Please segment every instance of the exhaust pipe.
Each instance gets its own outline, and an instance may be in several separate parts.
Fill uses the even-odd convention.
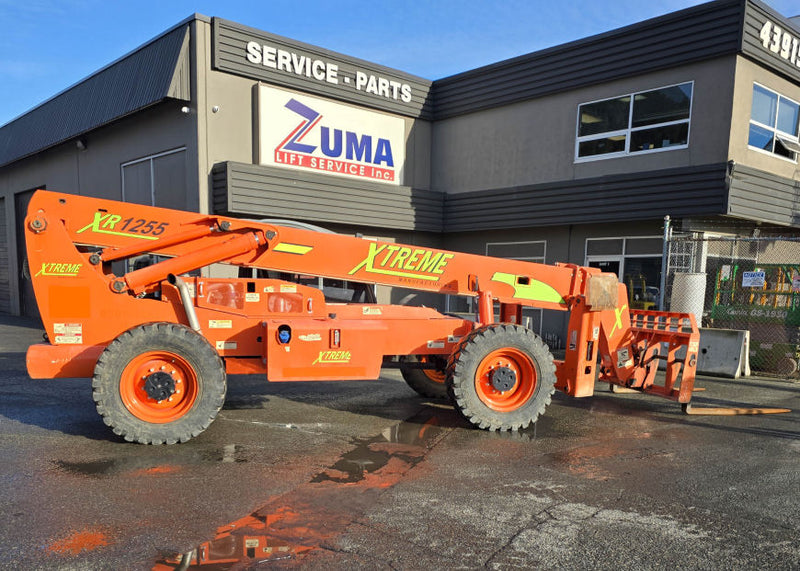
[[[192,297],[186,284],[183,280],[170,272],[167,277],[167,281],[178,289],[189,325],[193,330],[199,333],[201,332],[199,321],[196,314]]]

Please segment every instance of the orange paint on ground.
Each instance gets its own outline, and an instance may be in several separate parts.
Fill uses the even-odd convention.
[[[133,476],[158,475],[159,474],[171,474],[179,472],[183,470],[183,468],[179,466],[167,465],[161,466],[156,466],[135,471],[130,474]]]
[[[85,530],[74,532],[65,538],[55,541],[48,547],[48,551],[63,555],[77,555],[84,551],[92,551],[103,546],[109,545],[109,541],[105,533],[95,530]]]

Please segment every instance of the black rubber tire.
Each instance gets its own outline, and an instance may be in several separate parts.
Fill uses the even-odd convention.
[[[546,344],[529,329],[514,324],[493,324],[476,329],[462,339],[448,361],[446,385],[452,401],[462,416],[473,425],[482,429],[503,431],[524,429],[533,424],[551,401],[556,379],[554,359]],[[535,371],[535,386],[531,395],[514,410],[501,412],[491,408],[481,400],[476,387],[476,377],[481,361],[493,352],[508,348],[525,355]]]
[[[402,358],[400,365],[400,370],[403,377],[407,384],[415,391],[423,397],[439,399],[448,399],[448,393],[444,376],[441,383],[432,379],[426,374],[426,370],[406,365],[406,363],[415,363],[419,362],[419,357],[415,355],[410,355]]]
[[[204,337],[186,326],[170,323],[154,323],[135,327],[121,334],[108,345],[97,361],[92,384],[93,396],[98,412],[113,432],[128,441],[144,444],[173,444],[187,441],[203,432],[211,423],[223,405],[226,392],[226,373],[224,363],[216,351]],[[165,352],[179,356],[188,364],[196,378],[196,396],[190,408],[179,418],[170,422],[160,423],[149,422],[138,417],[124,404],[121,392],[121,381],[122,375],[129,363],[147,352]]]

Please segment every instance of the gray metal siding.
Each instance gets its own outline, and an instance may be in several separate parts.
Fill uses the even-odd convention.
[[[5,209],[5,198],[0,198],[0,313],[10,313],[10,274],[7,232],[8,228]]]
[[[219,70],[277,85],[326,96],[352,103],[412,117],[430,118],[431,108],[429,97],[430,81],[369,62],[340,54],[218,18],[213,18],[213,67]],[[339,84],[331,84],[311,78],[250,63],[246,57],[246,46],[249,41],[257,41],[307,57],[337,64],[339,69]],[[369,94],[355,89],[354,77],[357,70],[410,85],[412,94],[411,101],[407,103],[402,101]],[[349,78],[349,83],[343,78]]]
[[[791,180],[753,168],[735,164],[730,177],[730,196],[728,213],[732,216],[774,224],[800,226],[800,182]]]
[[[604,222],[625,222],[633,220],[658,219],[668,214],[674,217],[725,214],[727,194],[726,183],[726,163],[695,167],[689,167],[523,186],[511,188],[487,190],[446,196],[444,213],[445,231],[449,232]]]
[[[760,32],[764,23],[768,20],[779,26],[794,38],[800,40],[800,27],[792,23],[766,5],[755,0],[750,0],[747,4],[747,9],[744,21],[741,51],[746,56],[771,69],[793,81],[800,82],[800,52],[795,57],[796,64],[791,64],[791,53],[789,58],[785,59],[765,48],[760,37]]]
[[[183,42],[176,62],[174,66],[174,70],[169,88],[167,92],[167,97],[183,101],[191,101],[191,69],[190,46],[190,33],[188,29],[184,36]]]
[[[610,32],[483,67],[465,73],[435,81],[433,85],[434,119],[439,119],[614,80],[729,54],[735,54],[739,49],[741,21],[744,9],[744,0],[724,0],[701,5]]]
[[[315,222],[322,222],[423,231],[442,231],[443,193],[415,189],[410,187],[385,185],[276,167],[259,166],[233,162],[226,162],[214,166],[212,176],[213,192],[212,203],[216,213],[235,216],[289,218]]]
[[[31,111],[0,128],[0,167],[7,164],[63,142],[163,100],[168,97],[189,99],[188,42],[189,26],[184,24],[52,98]],[[180,73],[176,79],[176,68]]]

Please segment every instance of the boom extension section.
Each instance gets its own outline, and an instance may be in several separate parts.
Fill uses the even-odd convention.
[[[544,409],[554,388],[576,397],[592,396],[600,362],[599,380],[689,403],[693,386],[699,335],[693,315],[627,310],[627,290],[614,275],[570,264],[546,265],[318,232],[268,223],[191,213],[38,190],[32,199],[25,224],[26,240],[35,293],[49,342],[30,347],[27,364],[32,378],[92,376],[97,409],[119,435],[142,442],[181,442],[202,431],[212,420],[224,400],[226,373],[263,373],[270,381],[376,379],[387,361],[398,358],[403,376],[416,391],[428,396],[449,396],[458,410],[473,424],[488,429],[518,429],[531,424]],[[474,298],[478,309],[475,321],[444,315],[430,308],[369,303],[357,298],[367,283]],[[569,312],[565,359],[554,360],[546,345],[521,323],[525,306]],[[348,303],[330,303],[320,289],[282,278],[288,275],[312,276],[357,287]],[[218,262],[247,269],[255,278],[211,278],[186,275]],[[156,256],[154,264],[125,271],[138,256]],[[666,365],[666,383],[656,384],[658,362]]]

